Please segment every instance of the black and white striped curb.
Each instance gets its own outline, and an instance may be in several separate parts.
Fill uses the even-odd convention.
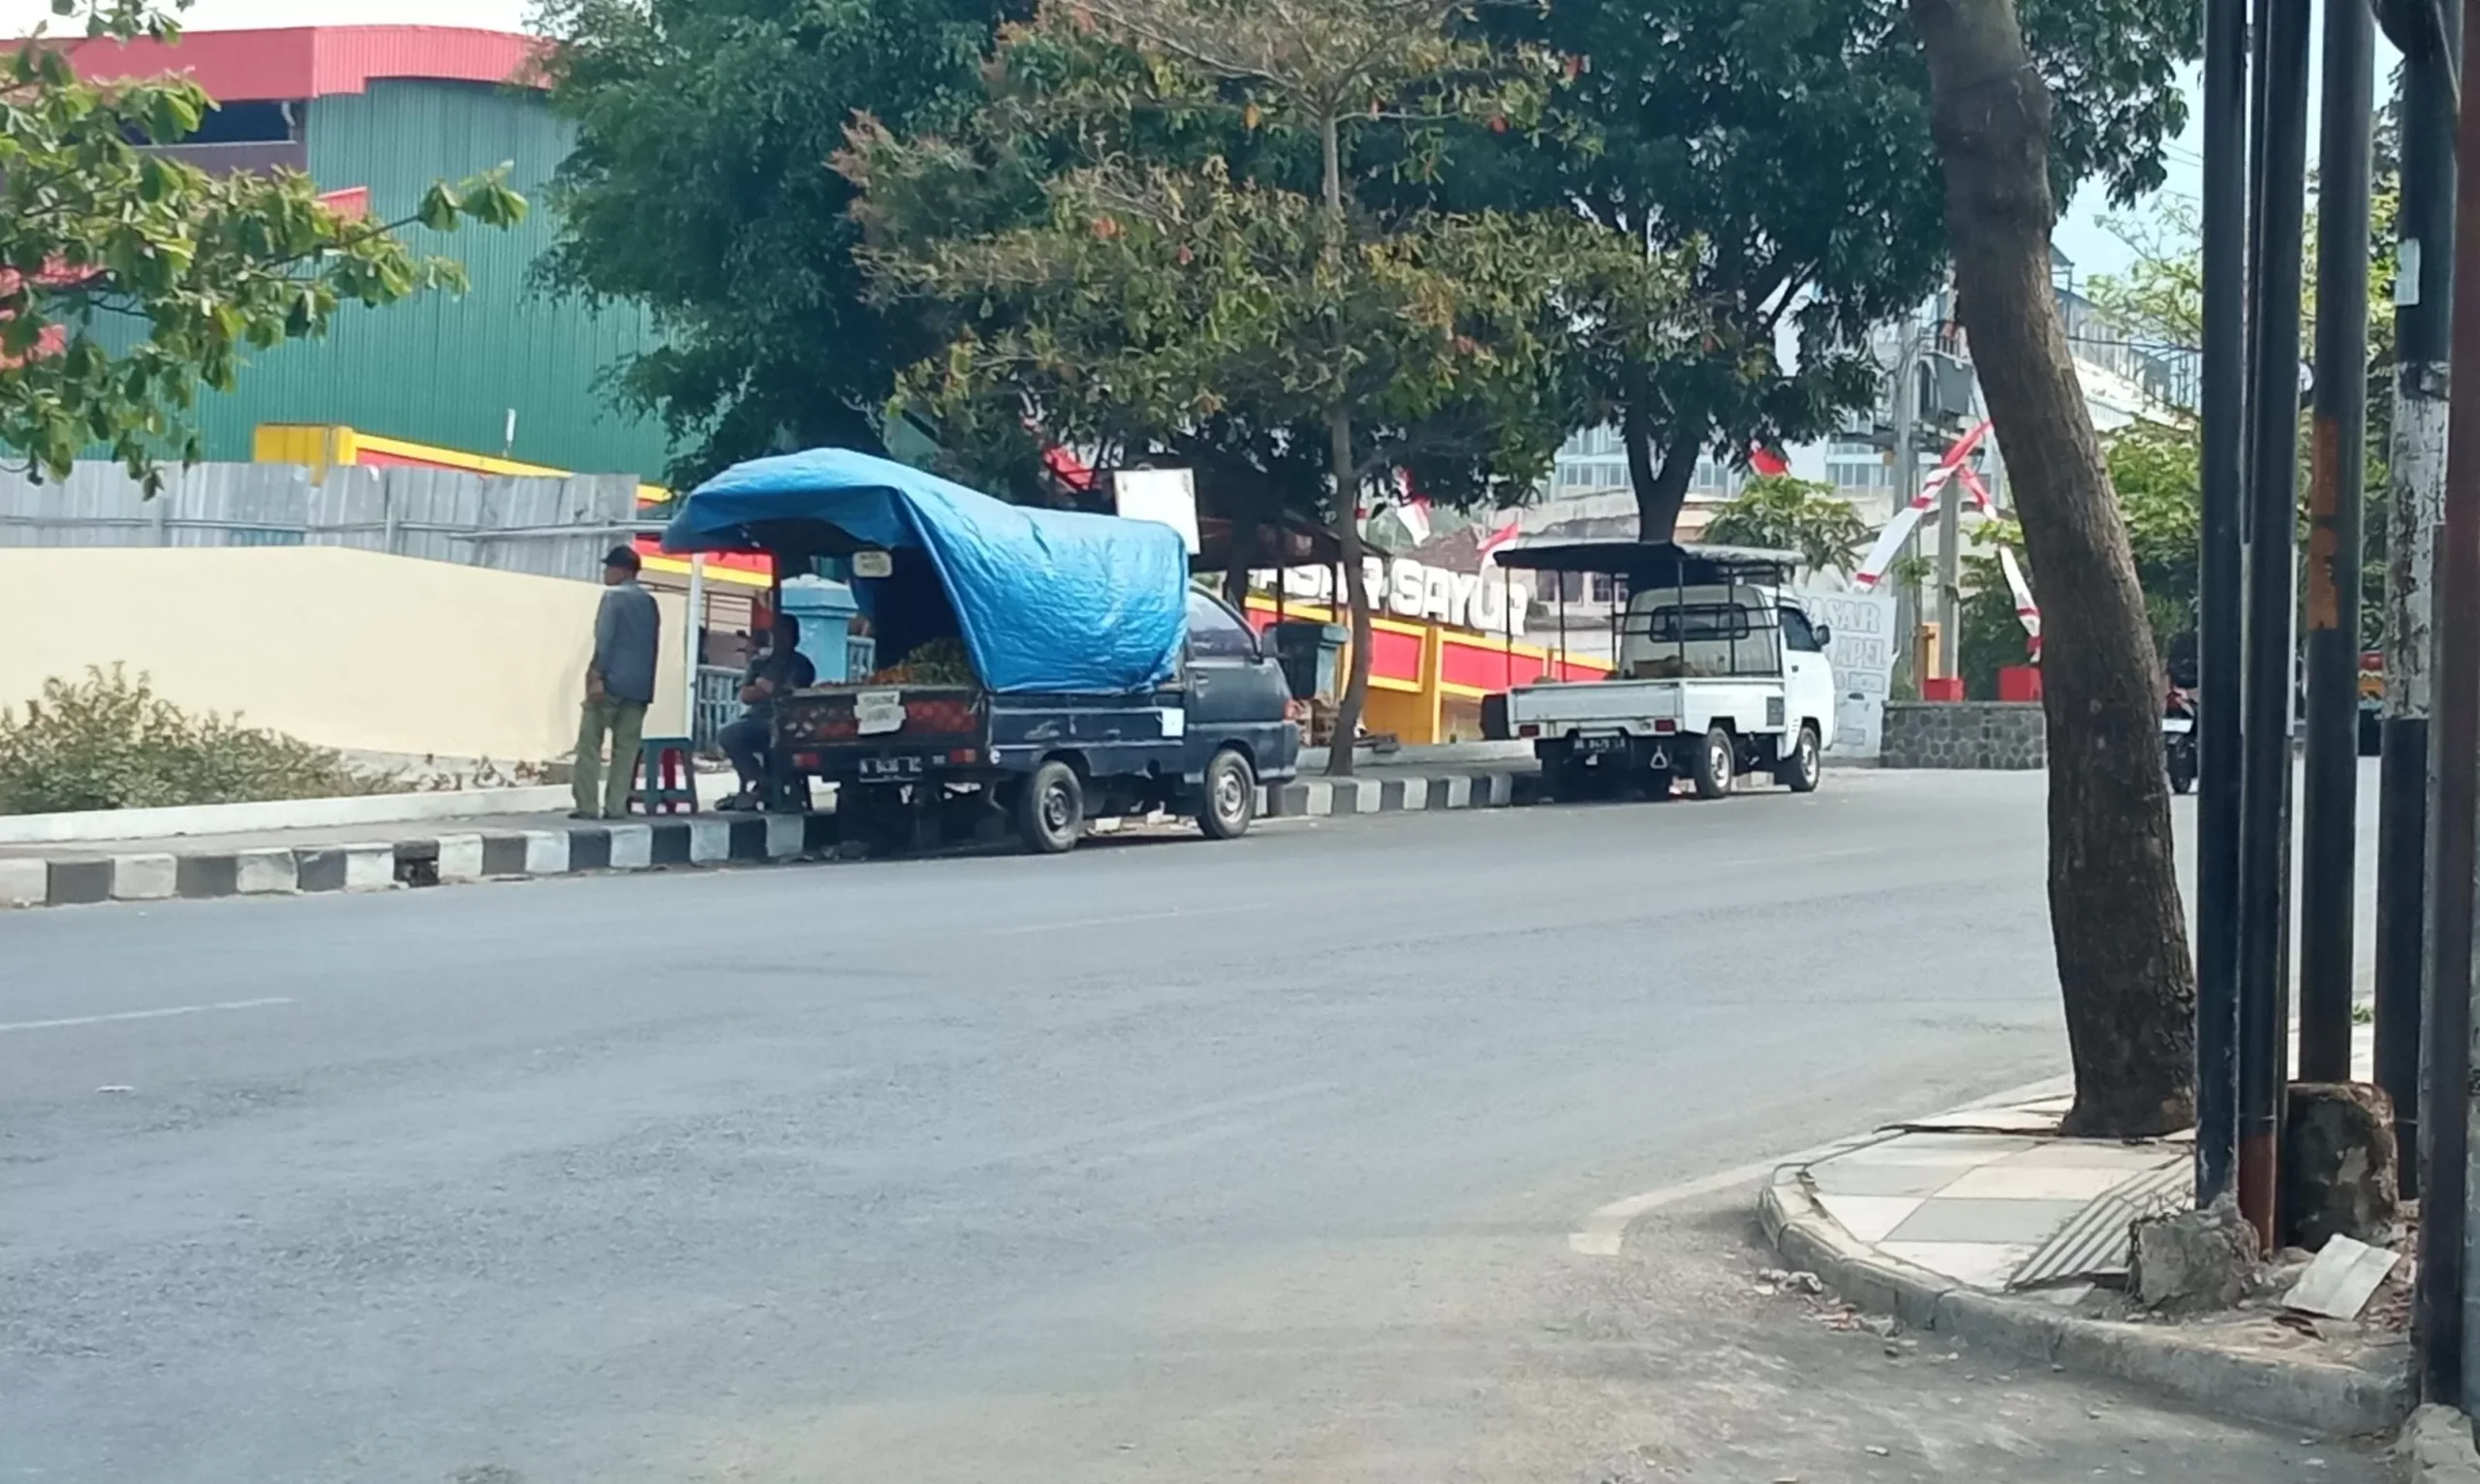
[[[369,890],[572,874],[753,863],[832,855],[839,846],[835,816],[823,814],[714,816],[574,825],[538,830],[458,833],[390,842],[183,851],[170,850],[79,856],[0,858],[0,908]],[[1261,790],[1261,812],[1268,818],[1311,818],[1500,807],[1537,801],[1537,774],[1494,771],[1442,776],[1298,780]]]

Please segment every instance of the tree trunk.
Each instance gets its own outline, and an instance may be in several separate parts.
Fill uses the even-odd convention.
[[[2130,551],[2054,299],[2048,254],[2054,208],[2047,177],[2051,100],[2028,56],[2013,0],[1907,0],[1932,76],[1933,128],[1943,163],[1959,309],[2012,481],[2043,619],[2043,691],[2048,738],[2049,904],[2077,1093],[2064,1131],[2089,1136],[2152,1136],[2192,1125],[2194,1113],[2193,975],[2174,869],[2167,788],[2158,731],[2163,683]]]
[[[1663,541],[1672,540],[1702,444],[1702,430],[1675,429],[1657,466],[1650,378],[1643,365],[1636,364],[1628,373],[1622,433],[1628,460],[1630,482],[1638,508],[1640,541]]]
[[[1328,414],[1334,506],[1332,524],[1340,548],[1349,618],[1349,643],[1346,683],[1339,702],[1327,767],[1328,777],[1348,777],[1354,772],[1355,743],[1368,694],[1374,630],[1364,571],[1357,507],[1360,490],[1352,449],[1349,406],[1340,398]],[[1329,224],[1328,253],[1340,255],[1347,224],[1343,190],[1339,117],[1330,110],[1320,119],[1323,175],[1323,201]]]
[[[1330,455],[1335,469],[1335,512],[1332,524],[1340,548],[1349,619],[1349,642],[1346,681],[1338,706],[1327,768],[1328,777],[1348,777],[1354,772],[1356,735],[1368,695],[1374,627],[1363,563],[1363,546],[1357,520],[1358,482],[1352,477],[1351,438],[1348,413],[1338,407],[1329,416]]]

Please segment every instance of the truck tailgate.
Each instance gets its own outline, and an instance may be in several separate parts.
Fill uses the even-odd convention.
[[[941,751],[983,744],[987,723],[987,697],[977,687],[869,686],[816,687],[786,696],[776,706],[776,731],[783,745],[806,753],[851,748],[878,753]]]
[[[1665,680],[1601,680],[1519,687],[1508,694],[1507,714],[1511,727],[1534,726],[1553,733],[1574,727],[1626,727],[1633,730],[1651,730],[1655,720],[1676,721],[1680,714],[1680,682]]]

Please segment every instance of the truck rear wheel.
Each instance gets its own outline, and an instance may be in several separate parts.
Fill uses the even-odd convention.
[[[1038,853],[1062,853],[1075,847],[1081,834],[1085,810],[1084,788],[1075,770],[1064,761],[1044,761],[1025,781],[1016,799],[1016,831],[1028,849]]]
[[[1722,797],[1731,791],[1736,770],[1736,742],[1726,728],[1717,726],[1708,731],[1691,763],[1692,776],[1697,796],[1706,799]]]
[[[1197,819],[1201,832],[1211,840],[1234,840],[1248,832],[1256,812],[1257,785],[1254,770],[1246,756],[1233,747],[1219,750],[1208,762],[1202,781]]]

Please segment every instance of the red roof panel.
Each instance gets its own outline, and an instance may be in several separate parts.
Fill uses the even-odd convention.
[[[418,78],[499,83],[516,80],[542,42],[525,35],[469,28],[373,25],[184,32],[175,43],[79,41],[70,48],[74,66],[87,80],[109,81],[186,73],[219,102],[281,101],[363,92],[373,78]]]

